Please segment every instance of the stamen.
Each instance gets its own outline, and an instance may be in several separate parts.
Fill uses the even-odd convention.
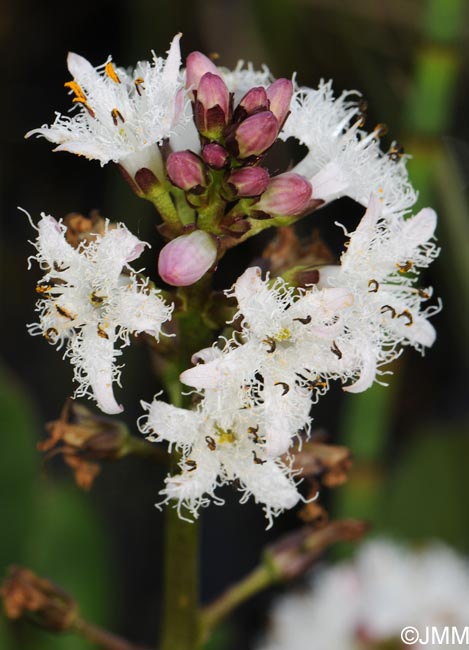
[[[399,273],[403,274],[409,272],[412,268],[414,263],[410,260],[408,260],[404,265],[396,264],[396,268],[398,269]]]
[[[83,90],[79,84],[76,81],[72,80],[73,81],[66,82],[63,87],[70,88],[73,93],[75,94],[76,98],[86,102],[86,96]]]
[[[316,379],[318,380],[310,381],[308,383],[308,389],[309,391],[313,391],[315,389],[326,388],[327,386],[327,382],[322,380]]]
[[[96,293],[96,292],[92,292],[89,297],[90,301],[93,305],[94,306],[101,306],[104,302],[106,300],[106,296],[101,296]]]
[[[216,443],[213,437],[207,435],[206,437],[205,435],[205,440],[207,444],[207,447],[212,451],[216,450]]]
[[[108,61],[105,66],[105,72],[110,79],[116,83],[121,83],[120,79],[117,74],[115,69],[111,61]]]
[[[293,321],[297,321],[305,325],[309,324],[311,322],[312,318],[311,314],[306,317],[304,318],[294,318]]]
[[[277,386],[282,386],[283,389],[282,396],[286,395],[289,391],[290,390],[290,386],[285,382],[275,382],[274,385]]]
[[[46,330],[43,335],[48,341],[52,341],[58,337],[59,333],[57,329],[52,327]]]
[[[388,305],[383,305],[380,310],[381,313],[383,314],[389,311],[391,313],[391,317],[394,318],[396,317],[397,313],[395,309],[392,306]]]
[[[405,317],[403,318],[407,318],[408,322],[404,324],[407,326],[411,326],[413,323],[413,317],[411,313],[408,309],[406,309],[398,315],[398,318]]]
[[[62,316],[70,320],[74,320],[77,316],[72,314],[64,308],[57,304],[55,304],[55,307],[58,313]]]
[[[189,467],[188,472],[193,471],[197,469],[197,462],[193,460],[189,459],[185,461],[185,464]]]
[[[380,123],[375,126],[373,133],[378,137],[382,137],[387,134],[389,130],[386,124]]]
[[[377,280],[373,279],[371,279],[368,283],[369,292],[374,293],[375,293],[378,291],[379,287],[379,283]]]
[[[405,152],[403,147],[400,143],[396,143],[391,146],[391,147],[388,153],[389,158],[394,162],[398,162],[403,156]]]
[[[70,266],[63,266],[59,265],[55,260],[53,263],[53,267],[56,272],[64,272],[70,268]]]
[[[45,294],[50,292],[52,288],[52,286],[48,284],[44,284],[38,283],[36,286],[35,291],[39,294]]]
[[[111,115],[115,126],[118,126],[118,120],[120,119],[123,124],[125,121],[125,119],[117,108],[113,108],[111,111]]]
[[[266,463],[266,460],[263,460],[259,458],[254,450],[252,450],[253,458],[255,464],[262,465]]]
[[[105,339],[109,339],[109,336],[105,330],[102,325],[98,324],[97,326],[97,330],[98,336]]]
[[[342,359],[343,355],[341,351],[338,347],[335,341],[333,341],[333,345],[331,347],[331,352],[332,352],[337,356],[339,360]]]
[[[140,77],[139,77],[135,79],[134,84],[137,92],[140,97],[142,93],[141,91],[146,89],[143,87],[144,79]]]
[[[426,300],[430,299],[431,296],[430,295],[427,291],[424,290],[419,288],[418,290],[417,288],[418,295],[425,300]]]
[[[79,103],[83,105],[88,112],[91,117],[95,119],[95,113],[92,108],[88,104],[86,99],[84,99],[76,97],[71,101],[74,103]]]
[[[262,341],[264,343],[269,346],[267,350],[267,351],[269,354],[275,352],[276,348],[276,344],[275,340],[271,337],[268,337]]]

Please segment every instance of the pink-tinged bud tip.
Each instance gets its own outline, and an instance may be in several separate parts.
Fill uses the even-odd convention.
[[[266,151],[276,140],[278,132],[278,123],[273,113],[269,111],[263,111],[247,118],[236,128],[233,138],[230,138],[230,145],[237,144],[235,154],[242,159],[260,155]]]
[[[240,113],[242,117],[246,117],[257,112],[269,110],[269,100],[266,91],[263,87],[254,87],[247,92],[240,101],[236,110],[236,113]]]
[[[238,196],[246,197],[253,196],[259,196],[265,191],[269,183],[270,178],[266,169],[259,167],[244,167],[231,173],[227,180],[228,183],[233,186]]]
[[[214,265],[217,255],[217,247],[213,237],[204,231],[196,230],[189,234],[179,236],[164,246],[160,253],[158,263],[158,271],[162,279],[168,284],[175,286],[187,286],[196,282]]]
[[[257,203],[253,206],[256,210],[260,210],[269,214],[276,214],[289,216],[299,214],[306,208],[310,200],[312,193],[312,187],[309,181],[299,174],[290,172],[272,178],[266,190]]]
[[[186,191],[193,190],[196,188],[205,187],[207,182],[204,163],[198,156],[189,150],[171,153],[168,157],[166,165],[167,173],[173,184]]]
[[[189,54],[186,60],[186,88],[197,89],[201,78],[205,73],[210,72],[214,74],[218,74],[217,66],[206,56],[199,52],[196,51]]]
[[[271,84],[267,89],[267,96],[270,102],[270,110],[275,116],[280,126],[282,126],[288,114],[293,93],[293,85],[292,81],[284,78],[280,78]]]
[[[199,83],[197,90],[194,94],[195,98],[195,122],[198,129],[203,135],[210,137],[218,137],[230,118],[230,95],[227,86],[223,80],[219,75],[208,72],[204,74]]]
[[[213,168],[218,169],[222,169],[226,164],[228,157],[228,153],[223,146],[217,143],[211,143],[204,146],[202,150],[202,157],[206,164]]]

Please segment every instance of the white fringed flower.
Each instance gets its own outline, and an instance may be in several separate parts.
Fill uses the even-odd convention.
[[[415,203],[417,195],[409,181],[406,166],[406,159],[394,145],[389,153],[385,153],[380,149],[379,134],[382,127],[378,127],[370,134],[360,128],[361,109],[359,93],[348,90],[335,99],[331,82],[322,81],[317,89],[302,87],[298,89],[291,103],[291,112],[279,137],[286,140],[292,136],[309,149],[308,153],[292,171],[299,173],[309,179],[313,186],[313,196],[328,201],[347,195],[366,207],[371,193],[377,195],[383,206],[383,213],[405,211]]]
[[[350,392],[361,392],[370,387],[375,379],[380,366],[388,363],[398,356],[403,346],[410,345],[422,352],[434,342],[437,333],[427,319],[441,309],[439,305],[423,308],[423,304],[431,297],[431,290],[424,291],[415,287],[419,269],[426,268],[440,252],[433,242],[437,218],[436,213],[427,207],[405,221],[401,214],[392,219],[382,219],[382,206],[376,196],[372,196],[367,211],[355,231],[349,235],[348,247],[342,256],[340,266],[321,267],[319,286],[346,289],[353,295],[353,306],[344,313],[344,333],[335,340],[342,355],[342,361],[348,372],[342,379],[352,379],[353,383],[343,389]]]
[[[73,96],[73,102],[78,110],[72,117],[57,113],[53,124],[30,131],[26,137],[33,135],[41,136],[58,145],[54,151],[66,151],[101,161],[102,166],[110,161],[120,162],[132,177],[139,168],[147,167],[160,177],[162,172],[162,160],[157,144],[175,132],[176,128],[191,120],[191,115],[184,109],[183,88],[180,72],[180,34],[173,39],[166,59],[153,55],[153,62],[141,61],[131,73],[121,68],[114,68],[110,57],[104,65],[94,68],[85,58],[70,52],[66,63],[74,80],[66,84]]]
[[[430,628],[434,627],[441,636],[449,626],[449,643],[444,644],[445,649],[461,647],[461,643],[451,643],[452,628],[463,636],[469,620],[469,562],[446,546],[435,544],[417,552],[386,540],[375,540],[363,545],[356,559],[319,572],[306,591],[286,597],[277,603],[273,613],[272,625],[264,642],[258,646],[258,650],[310,650],[313,638],[315,650],[371,650],[387,643],[399,648],[401,631],[407,626],[413,626],[418,631],[422,644],[416,641],[411,647],[436,649],[443,647],[436,638],[432,641]]]
[[[139,420],[139,428],[152,442],[166,441],[183,451],[183,457],[180,463],[181,473],[166,478],[166,486],[161,492],[164,502],[175,501],[180,515],[184,518],[187,512],[196,519],[200,507],[207,506],[212,500],[219,504],[223,502],[215,493],[217,487],[237,480],[243,496],[242,504],[251,496],[262,505],[271,526],[273,517],[286,509],[292,508],[300,499],[290,467],[282,459],[267,457],[261,442],[264,408],[243,408],[240,404],[236,385],[230,398],[228,390],[223,397],[217,392],[207,390],[203,399],[195,411],[190,411],[167,404],[155,398],[151,404],[142,402],[143,408],[149,412]]]
[[[333,339],[343,331],[342,312],[352,306],[353,296],[347,288],[301,291],[292,287],[279,278],[270,285],[268,280],[262,280],[259,267],[246,269],[235,284],[233,291],[228,293],[237,299],[239,310],[235,318],[242,317],[241,346],[235,336],[225,347],[223,352],[213,353],[211,359],[203,358],[204,363],[181,373],[181,382],[199,389],[209,389],[224,396],[228,385],[233,392],[233,386],[237,387],[238,393],[248,399],[251,407],[262,406],[265,411],[263,436],[266,453],[273,456],[286,452],[301,429],[308,429],[310,422],[309,414],[312,396],[314,400],[328,388],[328,378],[337,372],[337,359]],[[200,353],[192,359],[198,361]]]
[[[104,236],[97,236],[93,242],[81,244],[77,250],[65,240],[66,227],[51,216],[43,215],[37,226],[38,236],[34,245],[37,250],[36,260],[45,274],[36,291],[43,297],[37,303],[39,322],[27,326],[32,336],[41,334],[59,349],[66,345],[65,356],[69,357],[74,368],[74,376],[79,385],[75,392],[75,397],[88,396],[95,399],[100,409],[107,413],[119,413],[123,408],[116,402],[113,392],[113,382],[119,383],[120,369],[116,364],[116,358],[122,354],[121,349],[130,343],[130,334],[144,332],[158,338],[162,324],[170,318],[172,309],[158,296],[158,292],[148,286],[148,282],[139,278],[128,264],[139,256],[146,244],[130,233],[122,223],[111,229],[107,223]]]

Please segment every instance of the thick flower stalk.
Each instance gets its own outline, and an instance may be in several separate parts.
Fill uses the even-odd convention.
[[[31,335],[42,335],[59,349],[65,347],[64,357],[69,358],[74,368],[74,377],[78,385],[74,397],[88,396],[94,399],[102,411],[112,414],[122,411],[123,407],[117,403],[113,391],[113,383],[119,383],[121,371],[116,362],[122,348],[130,344],[130,335],[145,332],[158,340],[163,323],[171,317],[172,307],[168,306],[146,280],[139,277],[128,264],[139,257],[146,244],[130,233],[122,223],[113,228],[107,223],[105,234],[74,248],[66,241],[66,227],[51,216],[42,215],[37,227],[38,235],[34,245],[38,253],[30,259],[37,261],[44,273],[43,278],[36,288],[41,297],[37,303],[39,322],[28,325]]]

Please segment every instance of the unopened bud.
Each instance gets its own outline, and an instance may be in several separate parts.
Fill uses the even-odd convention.
[[[246,167],[233,171],[226,181],[233,186],[238,196],[244,197],[259,196],[265,191],[268,185],[270,177],[266,169],[259,167]]]
[[[50,581],[37,576],[27,568],[12,566],[2,584],[0,590],[0,594],[3,598],[5,612],[8,618],[17,619],[24,616],[29,617],[39,626],[51,631],[60,632],[71,628],[77,617],[77,605],[71,597]]]
[[[269,102],[266,90],[262,87],[256,87],[249,90],[240,101],[234,113],[234,121],[240,121],[245,119],[245,118],[258,112],[269,110]]]
[[[228,153],[223,146],[217,143],[209,143],[203,147],[202,152],[202,157],[206,164],[215,169],[220,169],[224,168],[227,162],[228,158]]]
[[[200,189],[206,186],[207,182],[204,163],[198,156],[189,150],[171,153],[168,157],[166,165],[167,174],[174,185],[185,191],[192,191]]]
[[[161,277],[166,283],[175,286],[187,286],[196,282],[214,265],[217,255],[217,246],[212,236],[204,231],[197,230],[189,234],[182,235],[174,239],[164,246],[160,253],[158,263],[158,270]]]
[[[230,95],[227,86],[223,80],[219,75],[208,72],[204,74],[199,83],[197,90],[194,94],[195,98],[195,110],[194,117],[197,128],[202,135],[211,138],[215,138],[221,135],[223,129],[228,122],[230,110]]]
[[[311,197],[312,191],[312,187],[309,181],[299,174],[292,172],[288,172],[272,178],[267,189],[257,203],[253,206],[254,210],[258,210],[267,214],[284,215],[289,216],[299,214],[307,207]]]
[[[242,159],[261,155],[275,142],[278,132],[278,122],[272,112],[268,111],[264,111],[249,117],[239,124],[232,134],[227,137],[227,144],[233,151],[234,155]]]
[[[186,88],[197,89],[200,81],[204,74],[208,72],[215,74],[219,74],[217,67],[210,59],[203,54],[197,51],[188,54],[186,61]]]
[[[288,114],[293,93],[293,85],[290,79],[281,78],[272,83],[267,89],[266,93],[268,98],[270,101],[270,110],[275,116],[280,126],[282,126]]]

